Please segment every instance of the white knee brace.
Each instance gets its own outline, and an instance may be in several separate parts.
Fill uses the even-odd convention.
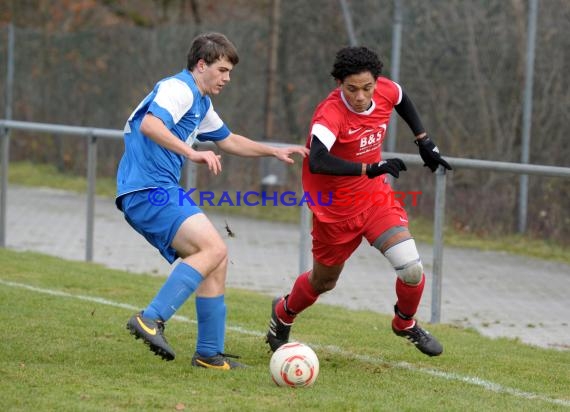
[[[388,259],[394,268],[398,277],[405,283],[411,285],[415,285],[419,284],[422,278],[423,268],[415,243],[413,239],[408,239],[391,247],[384,252],[384,256]]]

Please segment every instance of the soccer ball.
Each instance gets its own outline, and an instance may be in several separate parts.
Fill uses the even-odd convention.
[[[271,376],[276,385],[280,386],[299,387],[308,387],[314,384],[319,372],[319,361],[317,356],[313,350],[308,346],[299,342],[291,342],[283,345],[274,352],[271,358],[269,366]]]

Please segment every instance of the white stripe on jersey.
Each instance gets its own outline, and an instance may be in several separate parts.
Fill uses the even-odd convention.
[[[223,122],[219,115],[213,110],[213,105],[210,101],[210,106],[205,116],[201,122],[198,127],[198,132],[199,134],[211,132],[217,130],[223,126]]]
[[[189,86],[181,80],[174,78],[169,78],[169,79],[162,81],[159,86],[154,100],[158,105],[169,112],[173,119],[174,124],[177,124],[182,117],[192,106],[194,98],[191,90]]]
[[[316,123],[312,125],[311,135],[315,136],[326,146],[329,152],[336,140],[336,136],[326,127],[320,124]]]
[[[392,81],[396,86],[398,89],[398,98],[396,103],[394,104],[396,105],[400,104],[402,99],[402,97],[403,95],[401,86],[397,83],[393,81]]]

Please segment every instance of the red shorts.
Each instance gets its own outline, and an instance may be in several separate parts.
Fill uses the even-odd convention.
[[[313,227],[312,231],[313,243],[312,250],[314,259],[324,265],[330,266],[344,263],[359,246],[363,237],[372,245],[379,236],[393,227],[398,226],[408,227],[408,218],[405,210],[397,204],[386,207],[380,207],[374,206],[347,220],[339,222],[325,223],[318,221],[313,214]]]

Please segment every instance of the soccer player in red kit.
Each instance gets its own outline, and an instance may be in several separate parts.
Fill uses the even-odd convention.
[[[331,74],[339,86],[315,109],[306,146],[310,149],[310,156],[304,160],[302,181],[313,216],[313,268],[297,277],[290,294],[273,299],[270,326],[266,338],[273,352],[288,341],[291,327],[297,315],[316,302],[319,295],[334,288],[346,261],[361,243],[363,236],[389,260],[396,273],[396,302],[392,328],[394,334],[408,339],[423,353],[430,356],[440,355],[443,351],[442,345],[414,319],[425,286],[425,275],[415,243],[408,229],[408,218],[406,212],[396,200],[386,174],[396,177],[407,168],[401,159],[381,159],[381,147],[393,108],[406,121],[415,136],[420,154],[426,166],[433,172],[440,166],[450,170],[449,164],[440,156],[438,148],[427,135],[412,101],[397,83],[380,76],[383,65],[376,54],[365,47],[346,47],[337,53]]]

